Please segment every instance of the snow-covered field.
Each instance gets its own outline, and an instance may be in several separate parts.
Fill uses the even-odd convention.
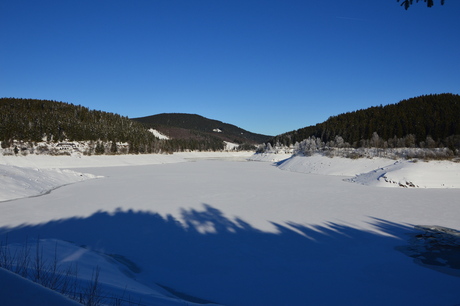
[[[168,155],[53,157],[40,156],[0,157],[0,199],[9,201],[0,202],[0,240],[13,252],[24,247],[25,240],[39,240],[44,257],[50,260],[55,256],[60,265],[78,265],[81,281],[90,280],[96,265],[100,270],[102,290],[143,305],[176,305],[211,302],[228,305],[460,305],[459,241],[456,230],[460,229],[460,170],[458,162],[411,162],[382,159],[348,159],[317,156],[299,157],[261,155],[251,156],[244,153],[187,153]],[[0,285],[0,301],[10,301],[13,289],[3,290]],[[417,225],[433,225],[447,227],[455,231],[424,227],[413,228]],[[8,278],[5,273],[0,273],[0,283]],[[54,191],[38,197],[29,196],[43,194],[47,188]],[[399,188],[378,188],[384,186]]]

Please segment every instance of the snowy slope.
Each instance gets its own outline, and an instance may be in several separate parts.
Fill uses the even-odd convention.
[[[71,170],[27,168],[12,166],[0,165],[0,202],[13,199],[44,194],[58,187],[68,184],[90,179],[96,178],[97,176],[91,174],[79,173]]]
[[[367,185],[386,187],[408,187],[431,188],[460,188],[460,163],[454,163],[446,161],[415,162],[407,161],[398,161],[388,166],[376,169],[367,173],[359,174],[349,181]]]
[[[27,247],[29,254],[29,274],[33,278],[34,265],[38,254],[40,259],[43,263],[44,267],[42,272],[52,269],[55,261],[57,268],[57,273],[64,275],[70,271],[76,271],[70,275],[73,282],[74,278],[77,287],[86,288],[94,281],[96,269],[98,272],[99,295],[103,297],[100,303],[112,305],[116,302],[131,301],[135,304],[150,305],[183,305],[185,301],[174,296],[163,288],[155,284],[147,286],[141,284],[134,279],[140,268],[119,254],[106,254],[100,251],[92,250],[86,246],[78,246],[70,242],[54,239],[40,239],[39,241],[29,240],[27,245],[19,243],[13,244],[3,247],[11,254],[21,254]],[[2,270],[3,275],[0,274],[0,283],[6,283],[1,289],[10,287],[8,292],[0,291],[0,304],[8,305],[5,301],[16,301],[10,305],[35,305],[30,294],[44,295],[42,305],[66,305],[66,299],[59,300],[59,295],[49,296],[49,290],[40,286],[31,286],[24,280],[15,280],[11,284],[11,275]],[[21,297],[20,293],[11,296],[11,292],[16,293],[19,286],[26,297]],[[68,295],[74,294],[70,288]],[[53,302],[60,300],[61,304]],[[68,305],[74,305],[70,301]]]
[[[149,131],[150,132],[156,137],[159,139],[165,139],[165,140],[169,139],[169,137],[165,135],[154,129],[150,128]]]
[[[281,169],[296,172],[338,176],[354,176],[361,173],[365,173],[378,168],[392,164],[394,160],[379,158],[368,159],[366,158],[356,159],[340,158],[342,157],[331,158],[316,154],[312,156],[294,156],[284,161],[277,166]]]
[[[309,157],[303,156],[294,156],[278,164],[279,169],[297,172],[315,174],[352,177],[348,181],[370,186],[383,187],[408,187],[431,188],[460,188],[460,163],[445,161],[431,161],[427,162],[421,161],[416,162],[412,161],[402,160],[396,161],[391,159],[379,158],[371,158],[351,159],[339,157],[330,158],[317,154]]]
[[[51,290],[37,284],[7,270],[0,268],[0,304],[5,305],[23,305],[46,306],[76,306],[81,305]]]
[[[253,161],[272,162],[277,162],[285,160],[291,158],[292,154],[284,153],[258,153],[260,154],[255,154],[252,156],[248,158],[248,160]]]

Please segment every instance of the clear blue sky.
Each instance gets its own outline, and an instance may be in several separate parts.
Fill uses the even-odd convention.
[[[425,3],[414,4],[407,12],[394,0],[286,0],[54,0],[1,0],[0,8],[0,97],[48,99],[78,104],[94,109],[117,113],[132,118],[168,112],[193,113],[230,123],[253,132],[274,135],[322,122],[330,116],[426,94],[448,92],[460,94],[460,0],[448,0],[443,7],[436,0],[434,8],[427,8]]]

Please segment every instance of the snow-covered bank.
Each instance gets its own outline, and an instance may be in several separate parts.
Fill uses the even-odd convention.
[[[286,153],[259,153],[253,155],[248,158],[248,160],[252,161],[271,162],[277,162],[291,158],[292,154]]]
[[[279,169],[295,172],[315,174],[341,176],[354,176],[358,174],[365,173],[394,163],[394,160],[379,158],[367,159],[369,158],[352,159],[339,157],[333,158],[326,157],[322,155],[317,154],[310,156],[293,156],[278,165]]]
[[[44,194],[58,187],[68,184],[90,179],[96,178],[96,176],[91,174],[77,172],[64,169],[48,169],[28,168],[4,165],[0,165],[0,202],[8,200]]]
[[[414,162],[408,161],[398,161],[390,165],[376,169],[367,173],[359,174],[348,181],[367,185],[385,187],[408,187],[431,188],[460,188],[460,163],[455,163],[447,161]]]
[[[431,188],[460,188],[460,163],[448,161],[416,161],[400,160],[396,161],[392,159],[380,158],[366,158],[352,159],[340,157],[331,158],[316,154],[312,156],[294,156],[278,163],[278,167],[283,170],[295,172],[314,174],[339,176],[352,177],[347,181],[366,185],[380,187],[408,187]],[[270,156],[263,157],[268,160]]]

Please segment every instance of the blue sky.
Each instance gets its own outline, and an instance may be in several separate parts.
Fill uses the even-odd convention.
[[[407,12],[394,0],[307,0],[163,0],[54,0],[1,0],[0,5],[0,97],[48,99],[78,104],[94,109],[117,113],[131,118],[171,112],[192,113],[233,124],[252,132],[275,135],[321,122],[334,115],[431,93],[460,93],[460,0],[448,0],[443,7],[435,0],[435,7],[427,8],[425,3],[414,4]]]

